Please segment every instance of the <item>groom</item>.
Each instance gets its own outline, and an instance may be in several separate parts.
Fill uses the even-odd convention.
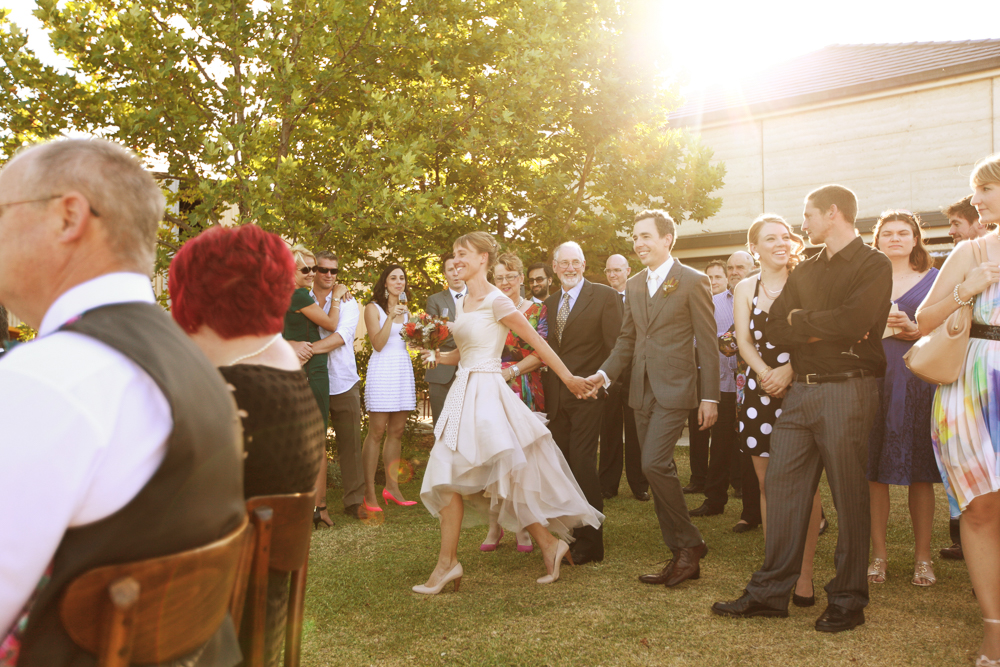
[[[674,556],[659,573],[639,576],[642,583],[671,586],[700,576],[699,560],[708,552],[699,530],[691,523],[673,456],[674,447],[686,423],[689,411],[697,407],[700,430],[710,429],[717,419],[719,392],[719,363],[711,288],[707,276],[676,261],[670,254],[676,232],[672,218],[661,209],[640,212],[634,219],[633,246],[645,269],[627,282],[623,326],[613,351],[595,375],[587,379],[595,388],[606,387],[630,367],[629,405],[634,410],[642,457],[642,470],[650,485],[662,537]],[[696,348],[695,337],[701,342]]]

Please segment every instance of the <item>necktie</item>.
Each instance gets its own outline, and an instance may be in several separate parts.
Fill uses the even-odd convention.
[[[626,294],[622,293],[620,294],[623,305],[625,302],[625,295]]]
[[[570,297],[569,293],[564,293],[563,299],[557,314],[557,333],[559,342],[561,342],[563,331],[570,312]]]
[[[654,273],[649,273],[647,280],[647,288],[649,296],[654,297],[657,286],[657,278]]]

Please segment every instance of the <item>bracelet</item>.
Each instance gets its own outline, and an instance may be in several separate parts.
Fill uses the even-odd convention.
[[[331,308],[335,308],[339,310],[340,309],[340,305],[339,304],[337,305],[331,305]]]
[[[770,366],[765,365],[765,370],[762,372],[757,372],[755,371],[758,377],[758,378],[762,379],[765,375],[773,370]]]
[[[519,367],[516,364],[509,368],[511,368],[513,373],[513,377],[515,378],[519,377],[521,372]]]
[[[953,291],[953,297],[955,302],[960,306],[972,306],[975,299],[975,295],[973,295],[966,301],[962,301],[959,296],[959,285],[956,285]]]

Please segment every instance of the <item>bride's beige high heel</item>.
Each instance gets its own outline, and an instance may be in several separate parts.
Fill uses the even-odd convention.
[[[442,590],[449,582],[454,581],[454,591],[458,592],[460,585],[461,579],[464,573],[461,563],[457,563],[442,579],[436,586],[416,585],[411,588],[414,592],[426,595],[434,595],[439,594]]]
[[[559,540],[556,549],[553,569],[551,574],[546,575],[536,580],[538,584],[547,584],[552,583],[558,580],[560,575],[560,567],[563,557],[567,557],[571,565],[573,565],[571,554],[569,552],[569,546],[564,540]]]
[[[1000,667],[1000,659],[992,660],[981,654],[976,660],[975,667]],[[1000,619],[992,619],[982,618],[983,622],[987,623],[1000,625]]]

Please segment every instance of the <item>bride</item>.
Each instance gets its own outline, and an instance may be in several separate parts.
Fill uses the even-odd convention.
[[[585,380],[574,376],[508,298],[486,280],[487,269],[494,265],[499,248],[493,237],[482,231],[462,235],[454,244],[455,264],[469,291],[457,307],[455,322],[450,326],[458,349],[438,354],[437,362],[459,367],[435,431],[436,440],[427,465],[420,496],[427,509],[441,520],[441,548],[436,567],[425,584],[412,587],[416,593],[437,594],[452,580],[457,591],[464,571],[456,556],[462,523],[486,523],[491,512],[499,517],[500,525],[513,530],[526,529],[542,550],[547,574],[536,581],[544,585],[558,580],[561,560],[568,555],[572,529],[586,524],[598,528],[605,517],[590,506],[545,425],[509,388],[501,376],[501,353],[509,328],[535,349],[551,371],[556,373],[573,393],[582,399],[590,390]]]

